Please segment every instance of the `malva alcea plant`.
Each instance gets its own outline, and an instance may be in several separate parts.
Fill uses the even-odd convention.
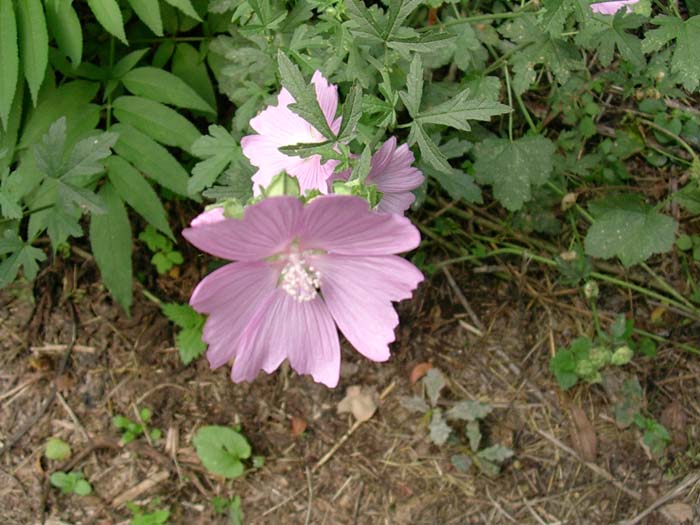
[[[318,153],[305,157],[285,155],[279,147],[326,141],[323,135],[304,119],[287,107],[295,100],[285,88],[278,97],[278,105],[269,107],[250,121],[258,134],[242,138],[242,151],[258,169],[252,179],[257,197],[243,211],[239,205],[215,207],[197,216],[183,233],[186,239],[205,252],[233,262],[211,273],[196,288],[189,302],[195,310],[209,315],[203,330],[203,339],[209,346],[207,357],[213,369],[234,359],[231,377],[233,381],[253,380],[261,370],[271,373],[286,359],[297,372],[311,375],[315,380],[332,388],[338,384],[340,368],[340,346],[337,327],[359,352],[373,361],[387,361],[398,317],[391,302],[409,298],[424,276],[414,265],[396,255],[417,248],[421,234],[403,214],[413,201],[412,191],[424,180],[420,171],[412,167],[413,156],[405,145],[399,146],[393,136],[371,157],[368,172],[358,179],[355,194],[332,194],[337,187],[353,193],[351,169],[333,176],[341,160],[325,160]],[[337,90],[317,70],[312,79],[318,104],[332,133],[338,133],[342,121],[335,118],[338,104]],[[378,205],[357,195],[375,195],[379,200]],[[362,189],[375,186],[379,192]],[[227,216],[227,209],[233,209],[233,216]]]

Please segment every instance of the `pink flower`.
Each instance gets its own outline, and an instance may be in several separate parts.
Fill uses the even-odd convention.
[[[609,15],[613,15],[617,13],[621,8],[626,8],[629,13],[631,10],[629,6],[635,4],[640,0],[622,0],[618,1],[610,1],[594,3],[590,5],[593,12],[600,14]]]
[[[250,121],[250,125],[259,134],[243,137],[241,143],[243,152],[252,164],[259,169],[253,176],[255,194],[259,196],[261,187],[266,187],[276,175],[283,171],[297,178],[302,193],[315,188],[326,194],[327,188],[326,180],[333,172],[339,161],[332,160],[322,163],[321,155],[314,155],[306,158],[285,155],[279,151],[279,147],[301,143],[313,143],[322,142],[326,140],[312,125],[287,107],[296,100],[283,87],[278,97],[278,105],[268,107]],[[341,118],[335,119],[338,103],[337,86],[329,84],[320,72],[316,71],[312,78],[320,106],[332,131],[338,132]]]
[[[403,215],[404,211],[409,208],[415,199],[412,191],[422,184],[424,177],[420,171],[411,165],[415,159],[413,154],[405,143],[397,148],[397,139],[391,136],[373,156],[371,162],[371,169],[366,181],[369,185],[374,183],[383,194],[382,198],[377,208],[378,211]]]
[[[382,198],[377,207],[377,211],[402,215],[411,205],[415,199],[412,191],[422,184],[424,177],[418,169],[412,166],[415,159],[413,154],[405,143],[397,148],[397,141],[395,137],[390,137],[372,157],[370,172],[366,180],[366,184],[374,184],[383,193]],[[331,186],[333,180],[347,180],[351,173],[349,169],[328,179]]]
[[[203,340],[209,344],[207,356],[213,369],[235,358],[231,374],[234,382],[253,380],[261,369],[271,374],[286,357],[297,372],[311,375],[316,381],[332,387],[338,383],[340,364],[340,346],[336,325],[358,351],[373,361],[386,361],[390,356],[388,344],[395,340],[394,331],[399,319],[391,302],[409,298],[423,276],[415,266],[395,254],[413,249],[420,243],[419,231],[405,218],[397,215],[372,213],[364,200],[354,196],[329,195],[317,197],[305,206],[296,198],[284,196],[267,198],[247,208],[242,219],[225,218],[220,210],[211,210],[199,216],[183,234],[196,247],[215,256],[234,261],[205,277],[194,290],[190,303],[195,310],[209,315],[203,330]]]

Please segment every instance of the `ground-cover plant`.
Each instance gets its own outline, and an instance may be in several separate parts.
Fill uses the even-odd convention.
[[[151,501],[147,509],[132,502],[127,502],[126,506],[133,516],[130,522],[133,525],[162,525],[167,524],[171,514],[169,508],[154,508],[159,506],[160,501],[157,499]],[[156,510],[149,510],[153,508]]]
[[[92,486],[84,477],[83,472],[64,472],[58,471],[51,474],[50,481],[51,485],[61,490],[62,494],[74,494],[80,496],[84,496],[89,495],[92,491]]]
[[[124,446],[139,437],[147,434],[150,440],[159,440],[162,436],[162,430],[155,428],[149,429],[148,425],[152,416],[152,411],[147,408],[141,408],[138,413],[138,421],[134,421],[123,415],[117,415],[113,417],[112,422],[113,426],[121,433],[121,442]]]
[[[245,468],[243,461],[251,457],[252,450],[248,441],[239,429],[216,425],[201,427],[194,436],[193,441],[196,452],[205,468],[211,473],[228,478],[237,478],[244,474]],[[262,458],[255,456],[253,460],[253,466],[257,468],[262,465]]]
[[[425,393],[424,397],[417,396],[401,399],[402,407],[414,412],[422,413],[429,431],[428,437],[434,445],[442,446],[448,443],[460,447],[462,452],[452,455],[451,462],[460,471],[467,472],[473,464],[481,471],[490,476],[496,476],[500,471],[501,464],[514,455],[513,450],[498,443],[485,446],[481,423],[494,410],[489,404],[474,400],[466,400],[458,401],[445,411],[439,404],[441,393],[447,383],[444,375],[438,368],[430,368],[421,380]],[[446,421],[452,421],[451,425]]]

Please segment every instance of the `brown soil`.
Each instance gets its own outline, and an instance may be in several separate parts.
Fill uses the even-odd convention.
[[[180,362],[169,324],[137,288],[132,318],[124,316],[97,283],[91,260],[72,264],[57,262],[42,274],[34,287],[16,286],[0,294],[0,442],[12,447],[0,457],[0,524],[130,524],[124,500],[171,510],[171,524],[228,523],[212,506],[214,496],[241,496],[247,524],[609,524],[621,522],[648,524],[682,523],[683,511],[700,521],[700,359],[671,344],[662,345],[656,358],[642,359],[611,373],[608,382],[620,382],[625,375],[636,374],[644,388],[647,413],[668,423],[675,440],[663,458],[652,458],[636,428],[619,429],[615,422],[612,397],[601,385],[582,385],[562,393],[549,371],[548,361],[557,347],[593,330],[589,310],[577,291],[555,284],[536,265],[513,259],[473,274],[468,268],[451,272],[474,312],[472,316],[441,272],[423,284],[414,300],[400,305],[402,321],[389,363],[371,363],[346,347],[340,386],[332,391],[285,368],[250,384],[231,384],[226,369],[210,371],[204,358],[185,368]],[[464,450],[464,442],[452,441],[439,448],[427,439],[427,421],[399,404],[402,397],[421,394],[421,382],[411,385],[408,378],[416,363],[430,362],[449,378],[442,400],[446,407],[461,399],[479,399],[496,407],[484,424],[487,442],[504,444],[516,452],[493,479],[473,469],[463,473],[451,465],[451,456]],[[197,429],[208,424],[239,425],[265,464],[233,481],[209,475],[197,458],[190,440]],[[633,313],[638,323],[675,341],[698,342],[698,330],[667,310],[656,325],[650,324],[652,305],[614,289],[603,288],[602,312],[606,321],[619,312]],[[385,395],[376,414],[344,439],[353,425],[352,417],[335,411],[349,385],[362,385]],[[163,439],[152,443],[142,437],[122,448],[111,417],[120,414],[136,419],[136,408],[147,407],[153,411],[152,425],[163,430]],[[90,497],[66,496],[48,485],[48,474],[57,469],[82,470],[95,489]],[[193,268],[177,279],[169,277],[148,284],[150,291],[167,299],[184,301],[199,272]],[[64,464],[43,458],[44,444],[51,435],[69,441],[74,455]],[[292,435],[291,418],[303,419],[309,425],[302,435]],[[341,441],[341,446],[322,467],[314,468],[325,454]],[[32,426],[13,444],[13,438],[28,421]]]

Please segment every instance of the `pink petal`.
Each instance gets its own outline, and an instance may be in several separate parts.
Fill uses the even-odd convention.
[[[325,195],[328,191],[328,184],[327,179],[332,176],[333,172],[339,161],[331,160],[321,164],[321,155],[315,155],[304,159],[295,166],[287,170],[289,174],[297,178],[299,183],[301,193],[304,194],[308,191],[317,189]]]
[[[388,255],[408,251],[417,247],[420,242],[420,234],[407,218],[391,214],[378,214],[370,211],[368,203],[359,197],[342,195],[326,195],[315,198],[304,208],[303,215],[299,228],[300,245],[303,250],[318,249],[338,254],[355,255]]]
[[[316,381],[331,387],[337,386],[340,367],[340,349],[337,331],[328,310],[320,297],[306,302],[299,302],[281,289],[277,289],[266,310],[259,312],[256,321],[252,322],[243,335],[240,348],[233,366],[231,378],[236,382],[253,380],[262,369],[271,374],[285,358],[289,358],[291,367],[301,374],[310,374]]]
[[[216,368],[224,364],[236,355],[239,340],[245,329],[275,290],[280,270],[267,262],[240,262],[228,264],[208,275],[197,285],[190,299],[190,305],[198,312],[209,315],[203,330],[203,339],[209,346],[207,357],[212,368]]]
[[[403,192],[401,193],[387,193],[383,194],[382,198],[377,207],[378,212],[402,215],[412,205],[415,200],[415,196],[410,192]]]
[[[410,191],[416,188],[422,184],[424,177],[420,171],[411,165],[415,160],[412,153],[406,144],[404,144],[394,150],[386,161],[383,162],[381,166],[375,166],[373,161],[372,168],[366,182],[376,184],[378,189],[385,193],[393,193]]]
[[[203,212],[196,217],[191,221],[191,226],[196,227],[214,223],[219,222],[226,219],[224,215],[224,207],[217,207]]]
[[[328,80],[323,76],[321,72],[317,70],[312,77],[311,82],[314,84],[318,102],[324,114],[329,125],[334,132],[337,133],[340,125],[340,119],[335,120],[335,116],[337,111],[338,101],[338,89],[336,85],[329,84]]]
[[[250,120],[250,127],[261,135],[263,135],[280,146],[294,144],[301,142],[317,142],[319,138],[312,133],[313,127],[301,117],[289,109],[288,105],[294,102],[294,98],[283,87],[278,97],[278,104],[274,106],[269,106],[256,116]]]
[[[399,320],[391,301],[397,301],[411,297],[412,292],[423,279],[423,275],[416,267],[406,260],[396,256],[364,257],[354,257],[335,255],[325,255],[314,258],[314,264],[321,274],[321,291],[325,302],[336,323],[347,339],[357,350],[368,358],[375,361],[386,361],[390,355],[388,345],[395,340],[394,330]]]
[[[284,87],[278,96],[277,105],[268,107],[250,121],[250,125],[258,134],[244,137],[241,141],[243,153],[258,170],[253,177],[255,194],[259,196],[261,187],[266,187],[276,175],[283,171],[298,178],[302,192],[317,189],[323,193],[327,191],[326,179],[330,176],[337,165],[337,161],[322,162],[319,154],[306,158],[285,155],[279,151],[279,147],[301,143],[310,143],[321,142],[326,139],[310,124],[287,107],[295,100]],[[340,119],[334,119],[338,104],[337,86],[330,84],[317,70],[312,79],[320,105],[332,130],[337,133],[340,125]]]
[[[590,5],[593,12],[600,14],[609,15],[613,15],[617,13],[620,9],[626,8],[627,12],[631,12],[630,6],[635,4],[640,0],[622,0],[618,1],[614,1],[594,3]]]
[[[201,250],[221,258],[230,260],[253,261],[263,259],[279,253],[287,248],[297,234],[302,213],[303,207],[297,198],[280,196],[265,199],[247,208],[242,219],[226,218],[217,222],[200,223],[184,230],[183,235],[187,240]]]

